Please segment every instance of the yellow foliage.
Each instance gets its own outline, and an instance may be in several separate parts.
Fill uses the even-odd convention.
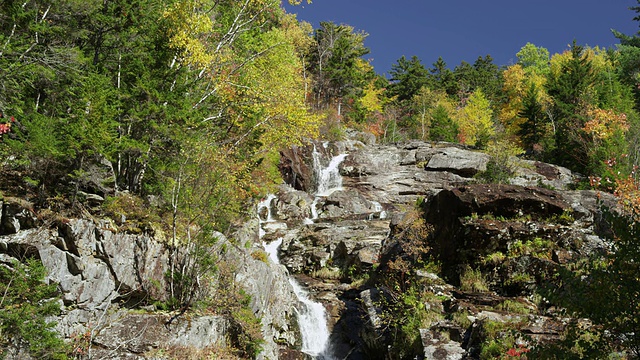
[[[246,111],[261,116],[255,125],[264,131],[261,137],[265,150],[298,144],[305,138],[311,138],[316,136],[320,120],[318,116],[310,114],[307,110],[305,99],[303,69],[300,58],[296,56],[296,43],[303,36],[305,28],[291,26],[282,28],[275,28],[263,34],[260,44],[263,48],[255,50],[262,52],[256,59],[246,66],[246,74],[245,79],[247,87],[245,96],[252,100],[247,105]]]
[[[363,96],[358,100],[365,109],[369,112],[382,112],[383,106],[382,94],[384,93],[384,89],[376,89],[375,85],[372,80],[363,90]]]
[[[469,145],[484,145],[489,139],[495,135],[495,131],[492,119],[493,113],[489,103],[481,89],[477,89],[469,98],[465,106],[457,111],[456,118],[459,125],[459,142]]]
[[[551,77],[557,77],[561,74],[562,68],[572,59],[572,54],[570,50],[566,50],[562,53],[553,54],[550,61]]]
[[[498,118],[505,128],[507,133],[508,134],[513,135],[517,133],[524,120],[518,116],[523,106],[523,100],[526,90],[525,72],[520,64],[515,64],[506,69],[503,74],[504,79],[503,90],[507,98],[507,100],[499,111]]]
[[[618,198],[619,203],[627,213],[636,221],[640,220],[640,184],[635,176],[639,168],[634,167],[633,173],[627,177],[619,179],[616,179],[616,187],[615,194]]]
[[[504,78],[503,90],[507,97],[507,100],[499,111],[498,118],[505,128],[507,135],[513,138],[519,132],[521,125],[527,120],[520,117],[519,114],[523,107],[523,99],[531,86],[535,86],[537,99],[544,109],[549,108],[552,103],[551,99],[545,90],[545,84],[547,80],[545,76],[532,72],[527,73],[519,64],[510,66],[503,74]]]
[[[163,18],[168,21],[168,26],[169,46],[177,51],[180,59],[184,64],[200,68],[204,68],[213,61],[214,57],[207,49],[207,38],[211,33],[213,26],[213,22],[206,14],[199,11],[203,4],[198,0],[186,0],[177,2],[163,12]]]
[[[585,47],[581,55],[591,62],[594,72],[598,73],[613,70],[611,62],[608,58],[606,51],[597,47],[593,48],[589,47]],[[572,54],[570,50],[567,50],[562,53],[552,55],[550,63],[552,76],[557,77],[561,72],[564,64],[565,65],[571,60]]]

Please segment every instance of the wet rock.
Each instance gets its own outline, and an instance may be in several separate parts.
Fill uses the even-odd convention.
[[[312,190],[314,177],[312,168],[306,163],[307,159],[310,159],[310,152],[308,148],[294,146],[294,147],[284,150],[280,152],[280,159],[279,168],[285,182],[293,187],[295,190],[308,191]]]
[[[243,250],[231,246],[229,251],[224,255],[224,259],[238,265],[236,269],[235,281],[243,286],[244,291],[251,296],[250,308],[261,319],[262,331],[265,342],[262,347],[263,351],[258,355],[258,359],[275,359],[283,348],[297,348],[301,343],[295,308],[298,304],[298,300],[289,281],[289,274],[284,266],[274,263],[271,259],[259,260],[247,255]],[[259,225],[254,218],[247,223],[235,234],[235,238],[242,243],[253,243],[254,234]],[[253,253],[264,250],[253,247],[249,251]]]
[[[375,212],[375,207],[373,204],[357,191],[352,189],[345,190],[339,190],[332,193],[321,203],[321,209],[319,212],[319,217],[324,218],[338,218],[361,214],[371,214]]]
[[[300,221],[311,217],[311,208],[313,201],[313,197],[307,193],[303,191],[296,190],[287,185],[282,185],[280,188],[277,199],[274,205],[275,210],[273,213],[275,218],[286,222],[291,221]]]

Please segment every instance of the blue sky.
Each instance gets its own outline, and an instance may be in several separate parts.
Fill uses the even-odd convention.
[[[454,0],[394,0],[315,0],[311,3],[293,7],[286,4],[287,12],[298,14],[298,19],[310,22],[316,29],[321,21],[332,21],[338,24],[348,24],[369,34],[365,44],[372,52],[364,58],[370,60],[378,73],[385,74],[402,55],[409,57],[416,55],[427,68],[441,55],[451,69],[464,60],[472,64],[479,56],[491,55],[497,65],[508,65],[516,62],[516,53],[528,42],[547,48],[552,54],[564,51],[574,39],[581,45],[612,47],[619,42],[611,33],[612,28],[630,35],[638,33],[640,23],[632,20],[635,14],[629,7],[639,5],[636,0]]]

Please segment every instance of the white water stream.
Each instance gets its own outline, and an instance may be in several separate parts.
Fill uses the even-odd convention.
[[[302,338],[302,350],[303,352],[316,358],[330,360],[331,358],[327,349],[330,334],[327,325],[327,317],[325,309],[323,305],[310,299],[306,290],[294,278],[290,276],[289,281],[300,303],[300,307],[297,311],[298,321]],[[258,211],[260,222],[259,237],[264,236],[265,232],[262,225],[275,222],[271,214],[271,202],[275,199],[275,195],[270,195],[258,204]],[[281,237],[269,243],[263,242],[264,249],[268,254],[271,261],[276,264],[281,264],[278,255],[278,250],[284,240]],[[264,220],[260,214],[266,210],[266,215]]]
[[[316,359],[327,360],[335,359],[331,353],[329,341],[330,334],[327,325],[327,315],[323,305],[310,299],[307,290],[302,287],[294,277],[289,276],[289,281],[300,303],[297,312],[298,321],[302,338],[302,351]],[[312,156],[313,160],[313,171],[316,177],[317,190],[314,196],[314,200],[310,206],[310,217],[304,220],[304,224],[313,224],[319,215],[316,207],[322,198],[329,196],[335,191],[342,189],[342,178],[339,171],[339,166],[349,154],[342,154],[334,156],[326,167],[322,165],[321,154],[314,145]],[[260,221],[259,237],[262,239],[266,232],[272,233],[277,230],[287,229],[286,224],[279,222],[272,217],[271,208],[275,195],[270,195],[260,202],[257,209]],[[278,250],[284,239],[281,237],[268,243],[263,241],[264,248],[273,264],[281,264],[278,255]],[[387,215],[380,202],[372,201],[374,213],[369,215],[369,220],[373,220],[376,216],[383,220]],[[328,144],[324,142],[323,147],[327,148]]]
[[[342,189],[342,177],[339,172],[339,166],[349,154],[344,153],[334,156],[330,161],[327,167],[323,167],[321,161],[321,155],[314,145],[312,154],[314,173],[316,177],[317,188],[314,200],[310,206],[311,217],[304,220],[304,224],[313,224],[318,217],[317,204],[321,197],[325,197],[328,196],[335,191]],[[322,144],[326,149],[327,145]]]

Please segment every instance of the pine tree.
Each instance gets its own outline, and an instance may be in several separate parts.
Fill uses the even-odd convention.
[[[585,105],[592,102],[590,91],[594,82],[594,72],[592,62],[583,52],[584,48],[574,42],[571,48],[571,56],[561,67],[557,75],[552,74],[547,85],[548,92],[555,102],[552,111],[556,122],[555,143],[556,147],[554,156],[555,162],[578,172],[585,172],[588,161],[588,155],[586,149],[581,146],[580,138],[584,136],[583,128],[586,121],[584,115]]]
[[[541,140],[545,133],[544,130],[545,128],[546,116],[541,105],[538,100],[537,90],[535,84],[531,84],[522,101],[523,102],[521,111],[517,115],[525,120],[521,125],[518,133],[525,147],[528,151],[532,151],[535,145],[540,144]]]

